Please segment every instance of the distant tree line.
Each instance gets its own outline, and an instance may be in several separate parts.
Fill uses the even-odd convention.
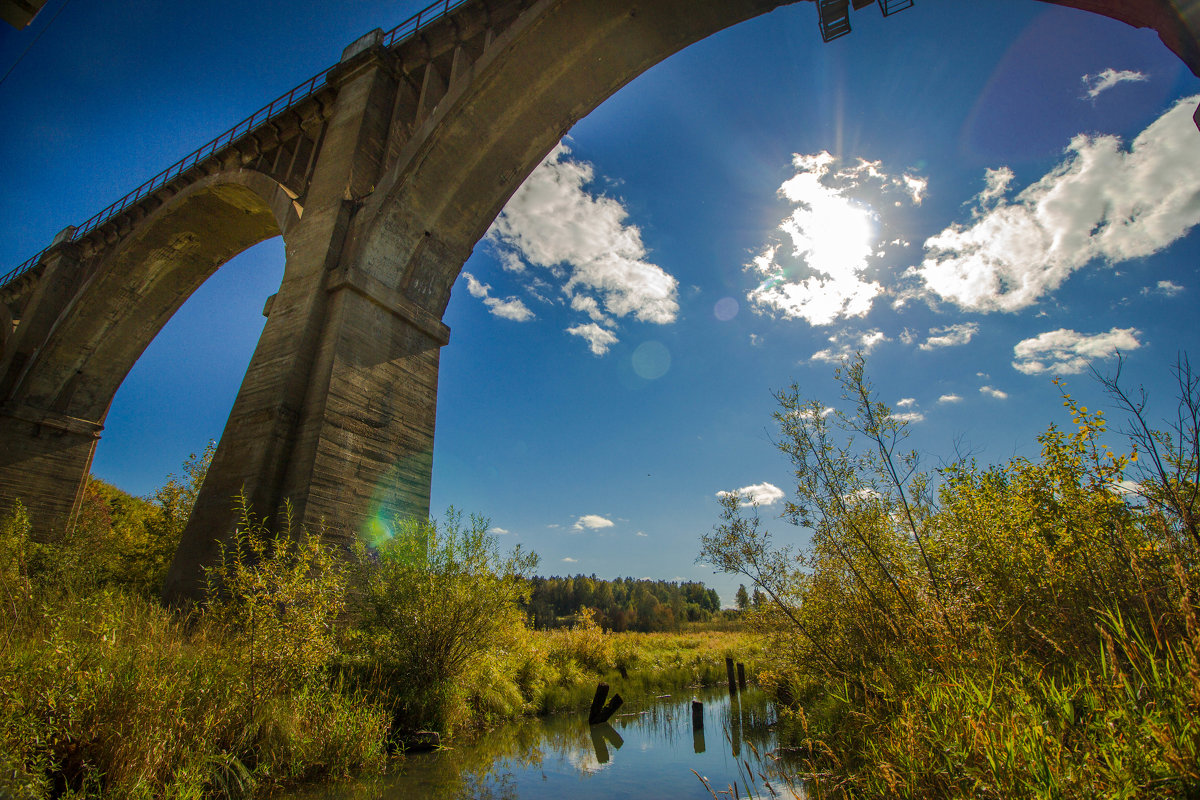
[[[609,580],[597,578],[594,574],[563,577],[534,577],[530,579],[531,593],[527,611],[534,627],[545,629],[567,624],[583,608],[594,609],[596,621],[608,631],[661,631],[678,629],[683,622],[707,622],[720,612],[720,599],[716,591],[697,581],[677,582],[673,581],[636,579],[628,577]]]

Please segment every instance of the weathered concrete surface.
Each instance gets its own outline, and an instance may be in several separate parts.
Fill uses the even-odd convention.
[[[45,4],[46,0],[0,0],[0,19],[17,29],[24,28],[30,23]]]
[[[152,213],[116,248],[86,259],[76,244],[59,245],[46,254],[42,277],[21,312],[20,321],[0,364],[0,503],[21,497],[42,534],[68,530],[97,437],[115,391],[150,341],[182,303],[224,262],[250,245],[279,234],[292,210],[290,197],[272,197],[278,186],[261,175],[233,173],[200,180]]]
[[[9,339],[0,338],[0,504],[22,497],[41,532],[68,531],[111,397],[144,348],[181,303],[228,258],[266,237],[283,234],[287,259],[283,280],[171,570],[167,594],[178,599],[197,595],[203,572],[234,525],[233,497],[239,493],[270,519],[289,501],[297,521],[347,543],[375,516],[428,513],[440,347],[450,338],[441,318],[460,267],[508,198],[572,125],[627,82],[670,54],[725,27],[784,5],[788,0],[487,0],[478,0],[390,50],[371,34],[350,46],[325,88],[296,109],[233,144],[80,240],[49,249],[36,270],[0,291],[0,302],[19,322]],[[1162,0],[1062,0],[1137,25],[1149,25],[1199,75],[1195,5]]]

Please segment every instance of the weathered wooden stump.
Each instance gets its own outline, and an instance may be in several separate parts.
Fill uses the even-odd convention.
[[[607,722],[623,704],[623,700],[619,694],[614,694],[612,698],[605,703],[609,689],[608,683],[600,682],[598,686],[592,702],[588,717],[589,725],[595,725]]]

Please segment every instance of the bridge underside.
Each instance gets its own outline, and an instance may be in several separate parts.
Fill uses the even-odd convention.
[[[191,598],[234,524],[234,496],[243,495],[256,512],[272,518],[289,501],[296,521],[347,544],[375,519],[428,513],[439,355],[450,334],[441,319],[462,264],[511,194],[571,127],[620,87],[671,53],[726,27],[786,4],[783,0],[652,0],[495,0],[472,2],[393,48],[369,36],[351,46],[323,89],[302,105],[230,145],[77,241],[54,246],[22,281],[0,288],[0,317],[11,310],[19,322],[11,339],[0,343],[0,504],[22,497],[42,533],[68,530],[111,397],[144,348],[181,303],[227,259],[263,238],[283,234],[287,261],[280,291],[268,302],[267,321],[172,567],[167,592],[173,598]],[[1061,3],[1158,29],[1164,41],[1197,73],[1196,20],[1166,0],[1067,0]]]

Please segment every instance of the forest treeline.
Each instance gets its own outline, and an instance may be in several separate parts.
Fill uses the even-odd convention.
[[[707,622],[720,613],[720,599],[718,593],[701,582],[637,579],[626,577],[610,580],[580,574],[573,576],[533,577],[530,581],[530,598],[527,608],[533,626],[541,630],[570,624],[582,609],[592,609],[597,622],[605,629],[617,632],[632,631],[647,632],[677,630],[684,622]]]

